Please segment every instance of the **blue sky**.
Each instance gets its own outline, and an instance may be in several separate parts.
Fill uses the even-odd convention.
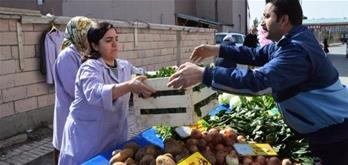
[[[304,15],[308,17],[309,19],[320,18],[340,18],[347,17],[348,19],[348,0],[301,0],[302,2],[302,7]],[[256,16],[260,21],[260,19],[262,15],[265,3],[265,0],[248,0],[251,13],[251,21],[252,19],[253,21]]]

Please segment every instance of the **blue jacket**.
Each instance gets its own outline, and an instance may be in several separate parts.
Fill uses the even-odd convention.
[[[275,100],[283,116],[284,121],[293,129],[313,141],[319,143],[338,141],[348,137],[348,91],[346,87],[340,83],[338,73],[321,48],[311,31],[304,26],[296,26],[278,42],[259,48],[237,47],[220,45],[219,57],[232,63],[252,65],[261,67],[254,70],[248,70],[237,68],[211,67],[207,67],[204,72],[203,83],[216,89],[227,92],[248,95],[261,95],[271,93]],[[333,134],[335,137],[326,137]],[[319,136],[325,136],[320,138]]]

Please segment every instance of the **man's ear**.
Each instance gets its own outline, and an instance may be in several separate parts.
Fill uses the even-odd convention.
[[[282,26],[283,24],[283,26],[290,25],[291,24],[289,18],[289,16],[287,15],[283,15],[280,20]]]

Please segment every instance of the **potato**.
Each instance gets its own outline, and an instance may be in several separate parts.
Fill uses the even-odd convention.
[[[151,161],[149,165],[156,165],[156,160],[155,159]]]
[[[198,139],[197,146],[198,147],[200,151],[205,150],[206,146],[207,146],[207,142],[202,138],[203,139]]]
[[[176,141],[178,145],[183,146],[187,145],[186,144],[184,141],[180,140]]]
[[[212,165],[215,165],[216,163],[216,158],[214,154],[215,153],[213,153],[209,150],[205,150],[207,151],[203,151],[202,154]]]
[[[234,151],[233,147],[231,146],[225,146],[225,150],[228,154],[229,153],[232,151]]]
[[[135,154],[140,147],[139,145],[134,142],[128,142],[130,143],[126,143],[124,146],[124,148],[129,148],[133,150]]]
[[[197,145],[198,144],[198,140],[194,138],[189,138],[188,140],[187,138],[186,144],[189,145]]]
[[[146,155],[139,161],[139,165],[150,165],[152,161],[156,160],[155,159],[153,155],[148,154]]]
[[[267,164],[268,165],[281,165],[281,162],[279,158],[275,157],[272,157],[268,159]]]
[[[247,156],[248,157],[244,157],[243,160],[242,165],[251,165],[249,164],[253,163],[253,159],[251,157]]]
[[[173,155],[169,153],[164,153],[166,154],[162,154],[169,157],[174,160],[174,159]]]
[[[257,162],[253,162],[249,165],[261,165],[261,164]]]
[[[192,129],[191,133],[190,137],[191,135],[191,138],[198,139],[202,137],[202,134],[200,130],[196,129]]]
[[[217,151],[216,155],[215,156],[216,160],[216,164],[219,165],[224,165],[225,163],[225,155],[226,157],[227,153],[223,151]]]
[[[221,151],[225,151],[225,148],[223,144],[216,144],[215,148],[214,148],[216,152]]]
[[[118,150],[114,150],[112,153],[112,157],[113,156],[120,152],[121,151],[123,150],[119,149],[116,149]]]
[[[132,165],[136,164],[136,161],[132,158],[130,157],[129,159],[128,157],[124,163],[127,165]]]
[[[173,139],[166,139],[164,143],[164,151],[165,153],[169,153],[173,155],[174,156],[178,155],[179,154],[180,154],[184,147],[183,146],[181,143]]]
[[[225,146],[233,146],[234,142],[235,144],[235,139],[232,139],[229,137],[224,136],[222,142]]]
[[[212,140],[212,136],[207,132],[206,131],[202,133],[202,138],[208,143]]]
[[[156,158],[156,165],[176,165],[175,161],[173,160],[171,155],[169,156],[165,154],[166,155],[161,155]]]
[[[231,129],[233,128],[228,127],[224,129],[224,134],[223,132],[224,137],[228,137],[232,139],[235,139],[236,138],[236,134],[235,130]]]
[[[209,150],[214,151],[216,146],[215,144],[211,143],[207,145],[209,146],[205,149],[209,148]]]
[[[233,151],[229,152],[225,157],[225,160],[227,165],[239,165],[239,159],[235,151]]]
[[[215,135],[219,134],[219,130],[216,128],[211,128],[208,132],[208,134],[212,136],[217,136]]]
[[[190,145],[189,148],[188,148],[191,153],[194,153],[199,151],[198,147],[195,145]]]
[[[261,165],[266,165],[266,158],[263,156],[257,156],[255,159],[255,161],[259,163]]]
[[[175,160],[176,162],[180,162],[181,160],[185,159],[191,155],[189,150],[186,148],[184,148],[181,153],[175,156]]]
[[[124,162],[127,158],[132,157],[133,157],[134,153],[132,149],[127,148],[125,149],[124,149],[119,152],[113,156],[110,160],[110,164],[114,163],[115,162]]]
[[[222,143],[223,139],[223,135],[218,133],[219,134],[214,135],[212,138],[211,144],[212,143],[213,144],[217,144]]]
[[[246,138],[242,135],[238,135],[237,138],[237,142],[240,143],[246,143]]]
[[[135,157],[135,159],[138,163],[145,155],[146,148],[140,148],[136,153],[134,159]]]
[[[157,157],[160,153],[161,152],[159,147],[158,147],[154,145],[150,145],[146,147],[145,154],[149,154],[155,156],[153,157]]]
[[[292,161],[291,163],[290,159],[283,159],[282,161],[282,165],[292,165]]]

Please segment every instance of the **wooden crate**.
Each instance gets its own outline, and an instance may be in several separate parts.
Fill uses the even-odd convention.
[[[161,125],[176,126],[189,125],[193,124],[202,117],[206,116],[209,112],[211,110],[216,107],[218,103],[217,98],[217,92],[205,86],[199,85],[183,90],[179,90],[172,88],[167,87],[166,85],[168,82],[168,78],[154,78],[146,80],[146,84],[157,90],[155,97],[144,99],[135,95],[134,98],[134,106],[137,125],[142,128],[147,128],[152,126]],[[200,110],[201,114],[199,117],[195,111],[195,106]]]

